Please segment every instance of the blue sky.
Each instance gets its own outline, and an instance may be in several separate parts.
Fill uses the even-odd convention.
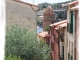
[[[46,2],[51,3],[57,3],[62,2],[69,1],[71,0],[34,0],[34,4],[37,5],[37,4]],[[32,4],[33,4],[33,0],[21,0]]]

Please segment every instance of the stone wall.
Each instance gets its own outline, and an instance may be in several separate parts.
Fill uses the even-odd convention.
[[[9,27],[13,25],[17,25],[16,24],[22,27],[25,27],[29,29],[30,30],[36,31],[37,27],[36,13],[37,12],[33,11],[33,9],[36,10],[38,9],[38,7],[32,6],[33,8],[32,10],[31,6],[26,4],[15,1],[10,0],[6,0],[6,26]]]

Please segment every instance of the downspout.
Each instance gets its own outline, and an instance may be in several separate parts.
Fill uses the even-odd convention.
[[[76,31],[76,55],[75,53],[76,57],[76,58],[74,59],[79,60],[79,33],[80,35],[79,31],[80,33],[79,29],[79,25],[78,27],[79,23],[78,11],[76,11],[76,28],[77,26]]]
[[[74,60],[76,60],[76,22],[75,24],[76,20],[74,17],[75,21],[74,19],[74,25],[73,23],[74,27],[73,25],[74,29],[74,43],[75,41],[74,46]]]
[[[80,38],[79,36],[79,39],[77,40],[79,40],[78,43],[78,49],[79,47],[78,52],[79,52],[78,56],[80,56],[80,54],[79,50],[80,52],[80,39],[79,41]],[[78,21],[79,25],[79,35],[80,37],[80,19],[79,21],[80,17],[79,18],[80,14],[78,14],[78,18],[79,22]],[[80,57],[79,58],[78,60],[80,60]]]

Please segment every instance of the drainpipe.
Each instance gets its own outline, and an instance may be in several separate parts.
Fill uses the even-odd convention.
[[[79,53],[80,49],[80,36],[78,39],[78,50],[79,54],[78,55],[80,56],[80,51]],[[79,17],[78,16],[79,24],[79,37],[80,35],[80,19],[79,21],[80,18],[80,17]],[[79,58],[78,60],[80,60],[80,57]],[[80,15],[79,13],[78,15],[80,16]]]
[[[74,43],[75,41],[74,46],[74,60],[76,60],[76,19],[74,18],[75,19],[73,23],[74,23]]]
[[[76,11],[76,28],[77,26],[76,31],[76,60],[79,60],[79,42],[80,44],[79,40],[80,36],[79,38],[80,34],[79,36],[80,32],[79,30],[80,30],[79,26],[79,22],[78,11]]]

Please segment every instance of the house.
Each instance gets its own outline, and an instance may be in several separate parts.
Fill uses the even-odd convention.
[[[79,18],[78,14],[79,16],[78,12],[79,14],[78,4],[79,4],[78,0],[68,3],[64,4],[61,5],[64,7],[66,7],[67,15],[67,20],[62,21],[55,23],[56,22],[52,23],[47,22],[49,21],[50,20],[45,20],[46,22],[44,22],[45,27],[48,26],[50,27],[50,30],[49,30],[47,35],[46,36],[47,39],[46,40],[48,44],[49,45],[50,45],[52,49],[51,56],[51,60],[80,60],[78,59],[79,57],[78,49],[79,45],[78,46],[79,38],[79,29],[80,31],[79,26]],[[48,17],[47,15],[46,19]],[[48,37],[50,38],[47,38]]]
[[[78,48],[79,34],[79,11],[78,7],[79,1],[77,0],[74,1],[66,4],[62,4],[63,7],[66,7],[67,11],[67,23],[68,21],[67,26],[67,35],[68,45],[69,45],[67,53],[68,53],[67,57],[68,59],[66,60],[71,59],[76,60],[80,60],[77,58],[79,58],[78,53]],[[71,56],[72,56],[72,57],[71,58]]]
[[[37,24],[36,15],[38,8],[39,10],[38,6],[25,2],[24,2],[20,0],[6,0],[6,24],[7,28],[13,26],[11,25],[16,25],[16,24],[20,26],[20,27],[24,27],[30,29],[28,30],[35,31],[36,33],[37,29]]]
[[[63,44],[67,41],[65,41],[66,36],[67,24],[67,20],[63,20],[65,21],[61,21],[53,24],[48,25],[50,26],[50,30],[48,36],[52,37],[49,39],[49,45],[50,45],[52,49],[51,56],[51,60],[62,60],[63,59],[65,54],[64,55],[65,50],[63,49],[65,49],[65,45]],[[64,34],[65,34],[65,35],[64,36]]]
[[[78,43],[79,39],[79,29],[80,31],[79,26],[79,19],[78,14],[79,16],[78,12],[79,14],[78,3],[80,2],[76,1],[74,1],[66,4],[62,4],[62,6],[66,6],[67,12],[67,21],[65,20],[57,23],[51,24],[50,25],[50,30],[48,35],[52,38],[49,39],[50,44],[52,48],[51,57],[52,55],[52,60],[59,60],[57,59],[62,60],[79,60],[78,57],[79,59],[78,47],[79,47]],[[62,27],[63,25],[65,27]],[[59,27],[60,25],[61,27]]]
[[[78,51],[78,45],[79,47],[78,43],[79,39],[78,40],[79,36],[79,21],[78,12],[79,14],[78,3],[80,2],[76,1],[74,1],[66,4],[62,4],[62,6],[66,6],[67,12],[67,20],[62,21],[57,23],[51,24],[50,25],[50,30],[48,35],[52,38],[49,39],[49,42],[52,48],[51,57],[52,55],[52,60],[78,60],[79,56]]]
[[[66,43],[64,46],[64,42],[65,44],[67,40],[66,41],[67,31],[67,20],[62,21],[55,23],[55,14],[51,12],[53,12],[53,11],[50,6],[46,8],[48,10],[45,10],[44,14],[43,27],[44,31],[38,34],[39,38],[42,38],[44,42],[45,41],[48,45],[50,45],[52,49],[51,54],[51,60],[55,60],[64,59],[64,55],[66,54],[65,50],[66,52],[66,46],[65,48]],[[51,29],[47,31],[47,35],[45,32],[46,32],[46,28],[48,27]],[[64,33],[65,35],[63,38]],[[50,18],[50,19],[49,20],[49,18]],[[65,53],[64,54],[64,52],[65,52]]]

